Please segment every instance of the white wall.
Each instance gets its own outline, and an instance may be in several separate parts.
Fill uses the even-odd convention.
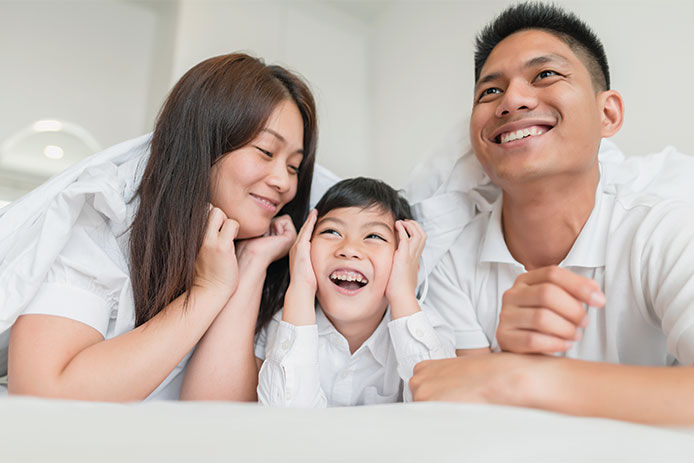
[[[504,0],[445,2],[391,2],[373,25],[372,69],[373,125],[372,147],[376,156],[373,172],[398,185],[402,184],[408,172],[457,122],[465,119],[470,113],[473,84],[473,45],[476,32],[498,12],[513,2]],[[694,140],[689,135],[694,96],[689,84],[694,71],[691,31],[694,2],[680,1],[574,1],[557,2],[576,13],[592,26],[605,45],[611,69],[612,87],[624,94],[626,114],[623,129],[613,138],[627,154],[643,154],[659,150],[671,143],[681,151],[694,154]]]
[[[85,126],[103,147],[150,130],[156,113],[169,87],[191,66],[210,56],[242,49],[300,72],[310,83],[318,103],[320,132],[318,160],[342,176],[367,175],[380,177],[401,187],[408,173],[456,123],[469,115],[473,75],[472,48],[475,33],[510,1],[275,1],[205,0],[155,1],[108,0],[0,1],[0,142],[27,124],[44,117],[61,117]],[[694,142],[689,136],[694,94],[688,87],[694,68],[690,39],[694,2],[678,1],[560,0],[590,23],[605,43],[612,70],[613,86],[624,94],[627,109],[625,125],[615,139],[628,154],[643,154],[674,143],[682,152],[694,153]],[[11,181],[0,175],[0,199],[11,199]]]

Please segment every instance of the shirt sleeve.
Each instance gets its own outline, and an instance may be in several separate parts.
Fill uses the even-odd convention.
[[[424,360],[442,359],[455,357],[455,349],[453,332],[448,324],[434,311],[423,307],[420,311],[414,314],[391,321],[388,326],[398,365],[398,373],[404,383],[403,397],[406,402],[413,399],[408,385],[415,365]]]
[[[469,297],[462,287],[461,283],[457,278],[458,273],[450,250],[444,256],[428,277],[429,287],[426,299],[426,304],[433,309],[446,321],[453,331],[455,349],[473,349],[489,347],[490,343],[481,326]]]
[[[265,359],[259,373],[257,393],[259,402],[263,405],[268,406],[302,408],[318,408],[327,407],[326,397],[320,386],[320,378],[318,358],[318,338],[317,325],[296,326],[280,320],[275,329],[267,334],[267,342],[264,353]]]
[[[641,223],[632,245],[632,257],[638,252],[639,271],[633,272],[640,277],[636,283],[643,284],[647,300],[667,337],[668,351],[683,365],[694,365],[694,208],[679,202],[664,202],[653,208]]]

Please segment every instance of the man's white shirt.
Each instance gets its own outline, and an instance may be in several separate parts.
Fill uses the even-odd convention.
[[[587,307],[590,322],[584,331],[583,338],[566,353],[567,357],[626,364],[649,365],[694,364],[694,208],[689,204],[645,193],[642,188],[628,181],[613,182],[620,174],[620,162],[601,163],[601,179],[597,189],[594,209],[570,251],[560,266],[595,280],[608,298],[603,309]],[[429,277],[428,305],[435,308],[453,327],[456,349],[490,347],[498,350],[495,335],[503,294],[525,270],[510,254],[503,237],[500,195],[488,211],[480,212],[466,224]]]
[[[439,315],[427,308],[410,316],[392,320],[389,308],[373,334],[352,354],[346,339],[332,324],[317,304],[315,325],[295,326],[282,320],[282,312],[277,313],[258,335],[256,341],[255,356],[264,360],[258,378],[258,400],[263,405],[286,407],[316,407],[378,404],[412,400],[408,383],[415,365],[423,360],[455,357],[452,331]]]

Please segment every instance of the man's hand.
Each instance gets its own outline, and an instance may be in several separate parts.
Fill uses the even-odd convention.
[[[548,354],[567,351],[577,341],[581,339],[583,329],[588,323],[588,317],[583,304],[598,308],[604,307],[606,299],[595,281],[556,266],[551,266],[533,270],[519,276],[511,289],[507,290],[503,296],[499,323],[496,334],[501,350],[518,353],[539,353]]]
[[[525,390],[541,394],[541,389],[545,387],[539,377],[535,375],[532,367],[538,365],[542,362],[556,360],[550,357],[524,356],[508,353],[491,353],[464,356],[448,359],[422,361],[414,367],[414,374],[409,383],[415,401],[437,401],[479,403],[489,403],[501,405],[513,405],[528,406]]]

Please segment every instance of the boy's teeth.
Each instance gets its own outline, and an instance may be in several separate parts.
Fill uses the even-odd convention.
[[[545,133],[545,130],[539,128],[535,126],[533,127],[521,129],[511,132],[504,133],[500,136],[500,140],[501,144],[524,138],[530,136],[536,136]]]
[[[361,283],[367,283],[366,278],[362,275],[357,273],[351,272],[333,272],[330,276],[331,279],[339,280],[344,281],[350,281],[348,282],[355,281]]]

